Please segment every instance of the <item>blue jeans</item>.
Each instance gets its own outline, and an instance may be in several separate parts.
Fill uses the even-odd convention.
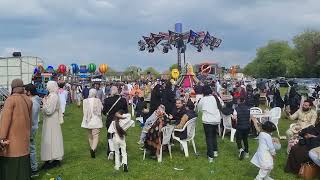
[[[32,171],[37,171],[38,169],[38,163],[36,157],[36,140],[35,142],[36,136],[36,132],[37,130],[32,129],[30,140],[30,147],[29,145],[30,151],[30,159],[31,167]]]
[[[312,160],[313,162],[319,166],[320,166],[320,159],[318,155],[315,151],[310,150],[309,152],[309,156]]]

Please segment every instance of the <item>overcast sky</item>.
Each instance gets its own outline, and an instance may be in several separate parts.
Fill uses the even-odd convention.
[[[164,55],[159,49],[152,54],[138,51],[137,41],[144,35],[149,35],[150,32],[166,32],[174,29],[174,23],[179,22],[183,23],[183,30],[208,31],[215,36],[223,39],[221,47],[213,51],[207,49],[199,54],[194,47],[188,46],[186,57],[188,62],[197,63],[208,60],[218,62],[222,65],[228,66],[234,64],[245,65],[255,57],[256,49],[266,44],[268,40],[291,40],[293,36],[307,29],[320,29],[320,0],[239,0],[235,1],[225,0],[85,0],[0,0],[0,56],[10,56],[13,50],[21,50],[23,55],[31,55],[43,58],[46,65],[69,64],[74,62],[87,64],[92,62],[97,64],[106,63],[113,68],[121,70],[130,65],[137,65],[144,68],[151,66],[155,67],[159,70],[164,70],[170,65],[176,62],[176,50]]]

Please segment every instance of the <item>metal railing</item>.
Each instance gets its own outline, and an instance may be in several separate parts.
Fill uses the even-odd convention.
[[[3,106],[5,101],[9,96],[10,95],[9,92],[5,87],[1,86],[0,87],[0,111],[2,109],[2,105]]]

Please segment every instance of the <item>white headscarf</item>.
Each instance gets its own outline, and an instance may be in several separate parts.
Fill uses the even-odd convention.
[[[89,96],[87,97],[91,98],[95,98],[97,93],[97,90],[95,89],[90,89],[89,92]]]
[[[47,85],[47,89],[49,92],[50,93],[57,93],[59,88],[57,82],[55,81],[48,81]]]

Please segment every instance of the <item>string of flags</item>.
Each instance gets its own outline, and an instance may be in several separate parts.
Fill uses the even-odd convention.
[[[158,34],[154,33],[150,33],[150,36],[143,36],[142,35],[143,39],[138,41],[139,50],[141,51],[145,51],[146,50],[151,53],[155,51],[154,50],[158,45],[162,46],[162,49],[163,53],[167,53],[174,48],[171,47],[179,48],[181,51],[181,53],[184,53],[186,49],[186,45],[189,44],[197,49],[198,53],[202,51],[204,47],[209,47],[210,50],[214,50],[214,49],[219,47],[222,42],[222,40],[213,36],[208,32],[200,31],[202,32],[196,32],[192,30],[188,31],[189,32],[180,33],[174,32],[169,30],[168,32],[159,32]]]

